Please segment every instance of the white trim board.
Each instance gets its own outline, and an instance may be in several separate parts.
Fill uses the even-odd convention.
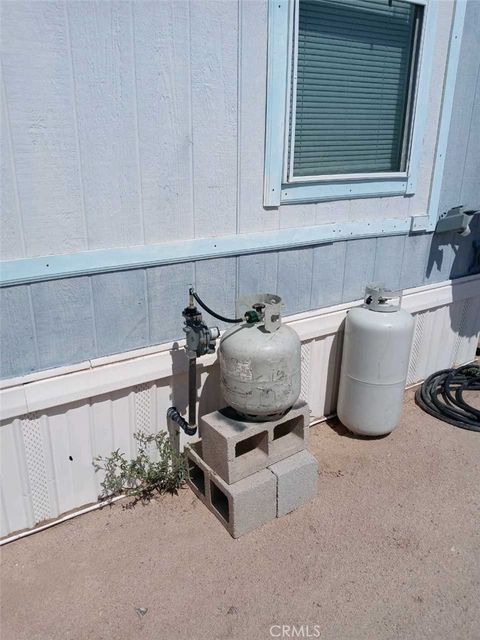
[[[0,393],[0,419],[5,420],[31,412],[43,410],[107,393],[172,376],[172,351],[183,347],[184,340],[121,354],[94,359],[73,366],[36,373],[26,377],[3,381]],[[402,305],[409,312],[416,313],[470,298],[478,298],[480,308],[480,274],[451,281],[405,290]],[[359,305],[362,301],[358,300],[353,302],[290,316],[286,321],[299,335],[303,342],[316,338],[333,334],[338,330],[349,309]],[[216,362],[216,353],[199,359],[199,367],[208,367]],[[177,369],[175,373],[183,373]]]

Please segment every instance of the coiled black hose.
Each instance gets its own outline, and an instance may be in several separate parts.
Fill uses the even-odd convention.
[[[228,323],[238,323],[243,322],[243,318],[235,319],[225,317],[215,312],[207,306],[193,289],[190,289],[189,293],[190,293],[199,305],[208,313],[215,318],[221,321]]]
[[[476,364],[468,364],[455,369],[446,369],[435,373],[428,377],[416,391],[415,398],[417,405],[432,416],[455,426],[465,429],[480,432],[480,411],[467,403],[463,395],[465,391],[480,390],[480,366]]]

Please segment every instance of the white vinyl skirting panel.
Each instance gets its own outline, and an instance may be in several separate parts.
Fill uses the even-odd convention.
[[[129,456],[135,453],[134,431],[154,432],[167,428],[166,411],[172,404],[185,412],[187,401],[187,379],[183,352],[164,345],[159,348],[93,361],[64,370],[3,383],[0,398],[3,420],[0,424],[1,472],[1,536],[29,527],[98,500],[101,477],[93,471],[92,459],[98,455],[107,455],[117,447]],[[471,361],[475,356],[480,326],[480,275],[410,290],[405,293],[403,307],[415,315],[415,329],[407,385],[419,382],[434,371]],[[314,420],[335,412],[342,343],[341,325],[346,313],[357,302],[292,317],[287,320],[298,332],[302,340],[302,396],[309,404]],[[218,385],[218,370],[215,356],[208,356],[199,361],[198,373],[199,414],[205,414],[222,406]],[[182,434],[182,446],[188,439]]]

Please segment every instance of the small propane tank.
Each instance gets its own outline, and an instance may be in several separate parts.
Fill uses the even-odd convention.
[[[398,424],[401,412],[414,328],[414,321],[411,315],[400,308],[402,292],[386,292],[382,283],[375,283],[367,286],[363,306],[349,311],[346,318],[337,412],[340,421],[351,431],[357,434],[371,436],[378,436],[390,433]],[[400,298],[397,305],[388,301],[393,298]]]
[[[273,294],[259,294],[238,301],[237,305],[249,306],[250,310],[245,313],[245,321],[225,332],[220,341],[219,352],[221,391],[226,403],[241,415],[252,421],[266,421],[275,419],[286,413],[293,405],[300,395],[301,381],[301,344],[297,332],[282,323],[280,314],[281,298]]]

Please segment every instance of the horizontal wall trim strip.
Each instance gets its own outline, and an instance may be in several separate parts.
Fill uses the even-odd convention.
[[[288,228],[274,231],[232,235],[214,238],[185,240],[159,244],[138,246],[123,248],[87,251],[69,254],[4,261],[0,263],[0,287],[4,287],[74,277],[211,259],[303,247],[328,243],[343,239],[376,237],[380,235],[398,235],[407,234],[411,227],[411,218],[394,218],[381,221],[363,220],[341,223],[333,223],[301,228]]]
[[[36,373],[29,377],[3,381],[0,393],[0,419],[7,420],[34,411],[40,411],[71,402],[82,400],[136,385],[172,376],[172,351],[183,347],[185,341],[180,341],[87,361],[73,366]],[[456,280],[405,290],[402,305],[407,311],[414,313],[450,304],[455,301],[479,296],[480,274]],[[303,341],[333,334],[337,331],[348,310],[363,303],[358,300],[353,302],[290,316],[286,321],[298,334]],[[208,367],[216,362],[216,354],[203,356],[199,363],[199,367]],[[181,368],[176,364],[176,373],[181,373]]]

